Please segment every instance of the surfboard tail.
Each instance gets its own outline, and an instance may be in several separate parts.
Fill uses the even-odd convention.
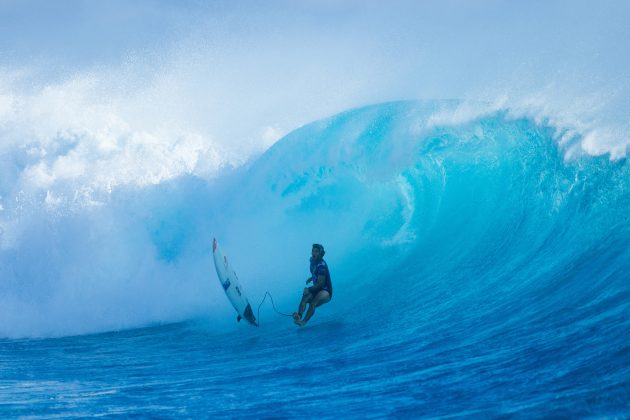
[[[245,309],[244,314],[243,314],[245,319],[253,325],[255,326],[259,326],[258,325],[254,316],[253,311],[250,304],[248,303],[247,307]]]

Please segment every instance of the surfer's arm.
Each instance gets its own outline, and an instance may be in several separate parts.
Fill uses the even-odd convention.
[[[310,291],[312,295],[315,295],[324,288],[326,281],[326,277],[323,275],[318,275],[317,280],[314,285],[309,288],[309,292]]]

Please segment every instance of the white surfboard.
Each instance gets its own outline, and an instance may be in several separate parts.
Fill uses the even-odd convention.
[[[216,239],[213,240],[213,250],[214,262],[218,277],[226,295],[238,313],[237,322],[241,319],[245,319],[254,326],[258,326],[251,307],[235,272],[230,265],[226,256],[224,255],[219,247]]]

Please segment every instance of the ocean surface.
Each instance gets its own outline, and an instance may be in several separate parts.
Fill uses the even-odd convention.
[[[0,417],[40,418],[102,416],[256,418],[503,417],[630,418],[630,167],[626,158],[580,153],[581,135],[555,126],[552,120],[524,115],[507,108],[468,113],[460,101],[405,101],[364,106],[302,126],[243,166],[225,166],[212,176],[188,174],[144,184],[123,184],[100,189],[61,175],[45,188],[26,188],[42,166],[50,168],[63,157],[69,164],[82,142],[62,133],[46,148],[57,160],[49,162],[38,146],[2,149],[0,218]],[[302,329],[275,310],[265,293],[269,291],[279,312],[295,311],[307,276],[311,243],[323,243],[334,286],[334,297]],[[236,323],[236,314],[225,297],[212,263],[212,238],[217,237],[236,270],[261,326]],[[105,172],[96,161],[87,163],[95,173]],[[125,166],[133,178],[133,160]]]

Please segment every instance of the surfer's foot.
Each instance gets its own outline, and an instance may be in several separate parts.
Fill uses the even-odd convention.
[[[295,320],[295,322],[297,325],[302,327],[302,326],[306,325],[306,322],[302,320]]]
[[[298,321],[301,319],[301,314],[297,313],[299,312],[294,312],[293,315],[293,320],[297,322]]]

